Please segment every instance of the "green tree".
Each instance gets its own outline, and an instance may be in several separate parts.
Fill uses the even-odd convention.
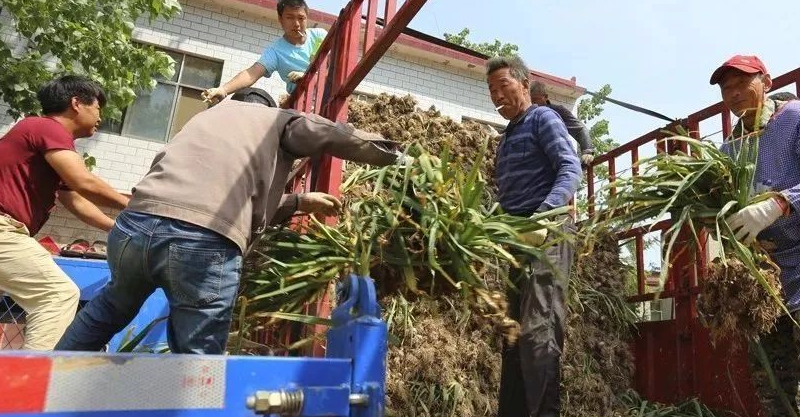
[[[595,94],[583,99],[578,103],[577,112],[577,118],[588,126],[593,147],[595,150],[595,155],[602,155],[620,145],[610,136],[609,125],[609,120],[601,118],[604,107],[606,97],[609,96],[612,90],[610,85],[606,84]],[[608,180],[608,168],[604,165],[595,167],[594,173],[598,180]]]
[[[135,21],[142,16],[152,21],[159,18],[170,19],[182,10],[177,0],[0,0],[0,11],[9,18],[0,19],[0,30],[17,34],[0,40],[0,99],[10,107],[7,113],[15,119],[25,114],[37,114],[40,110],[35,93],[41,85],[56,76],[67,73],[83,74],[100,83],[108,93],[109,102],[104,113],[105,117],[117,119],[121,116],[121,110],[133,101],[137,91],[147,91],[155,87],[155,76],[171,77],[174,70],[174,62],[169,56],[150,47],[132,43],[132,35]]]
[[[503,43],[499,40],[495,39],[493,43],[488,42],[480,43],[473,42],[467,39],[470,33],[469,28],[464,28],[457,34],[451,34],[445,33],[444,36],[445,40],[451,43],[456,44],[491,57],[498,56],[506,56],[517,55],[519,49],[517,45],[508,43]]]

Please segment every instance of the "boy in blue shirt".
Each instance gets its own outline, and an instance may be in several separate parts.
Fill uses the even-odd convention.
[[[308,17],[308,6],[304,0],[280,0],[277,6],[280,24],[284,32],[283,36],[266,47],[259,60],[250,67],[242,71],[222,86],[206,90],[203,95],[207,101],[216,102],[241,89],[251,86],[262,77],[269,77],[273,72],[277,71],[283,81],[287,82],[287,90],[290,94],[295,89],[295,84],[304,74],[319,46],[327,34],[327,30],[320,28],[306,28]]]

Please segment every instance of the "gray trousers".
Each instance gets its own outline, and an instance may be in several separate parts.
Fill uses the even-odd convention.
[[[511,277],[518,289],[509,289],[509,314],[511,318],[518,320],[521,326],[520,338],[514,346],[505,346],[502,353],[502,366],[499,399],[499,417],[557,417],[560,412],[560,359],[563,347],[566,307],[565,300],[569,277],[575,249],[571,243],[561,242],[546,249],[546,260],[532,259],[521,269],[512,269]],[[564,233],[574,234],[574,226],[569,219],[564,226]]]

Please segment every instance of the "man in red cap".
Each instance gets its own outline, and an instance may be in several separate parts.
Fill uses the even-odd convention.
[[[737,55],[722,64],[711,76],[710,84],[719,84],[724,104],[739,118],[730,137],[721,149],[733,157],[741,147],[741,140],[759,140],[758,158],[753,190],[757,194],[769,191],[777,193],[773,198],[749,205],[728,218],[728,222],[736,233],[737,239],[749,244],[757,240],[768,250],[771,258],[780,268],[785,304],[796,320],[800,321],[800,100],[780,101],[766,96],[773,83],[764,64],[758,57]],[[788,315],[778,320],[776,329],[751,346],[751,367],[752,375],[765,416],[784,416],[798,413],[798,403],[800,368],[800,330]],[[769,362],[781,390],[773,389],[763,362]]]

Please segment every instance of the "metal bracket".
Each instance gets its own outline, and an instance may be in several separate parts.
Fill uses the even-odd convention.
[[[352,360],[352,373],[350,402],[351,406],[358,405],[358,408],[351,408],[351,417],[374,416],[382,416],[384,411],[386,360],[388,345],[387,338],[388,332],[386,323],[380,319],[381,312],[377,299],[374,283],[370,278],[351,275],[337,288],[337,295],[340,302],[331,315],[334,326],[328,332],[327,358],[346,358]]]
[[[377,301],[377,297],[374,283],[371,278],[361,278],[351,274],[345,281],[338,284],[336,290],[338,299],[342,300],[337,307],[333,311],[331,315],[334,327],[343,326],[352,320],[356,320],[362,317],[370,317],[380,319],[380,307]]]

